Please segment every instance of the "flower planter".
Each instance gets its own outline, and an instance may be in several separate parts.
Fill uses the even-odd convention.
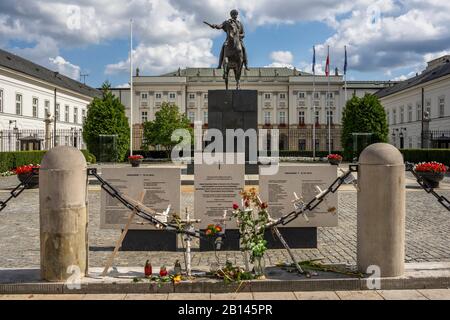
[[[434,188],[438,188],[439,186],[440,180],[441,182],[444,178],[444,175],[446,175],[442,172],[416,172],[418,176],[422,178],[423,180],[429,187]]]
[[[137,160],[132,160],[130,159],[129,161],[133,168],[134,167],[140,167],[140,165],[142,162],[142,160],[141,159]]]
[[[30,181],[26,184],[26,188],[29,189],[38,188],[39,186],[39,174],[36,174],[35,176],[34,174]],[[25,173],[21,174],[17,174],[17,176],[20,182],[25,183],[28,178],[30,174],[31,173]]]
[[[340,165],[342,161],[343,160],[332,159],[328,159],[328,162],[332,165]]]

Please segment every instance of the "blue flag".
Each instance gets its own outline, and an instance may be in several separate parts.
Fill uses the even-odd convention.
[[[313,55],[312,70],[313,74],[315,74],[315,70],[316,58],[315,46],[313,46]]]
[[[347,73],[347,69],[348,65],[347,60],[347,48],[345,45],[345,56],[344,71],[345,76]]]

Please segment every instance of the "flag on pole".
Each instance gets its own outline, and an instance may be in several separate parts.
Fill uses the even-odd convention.
[[[347,48],[345,45],[345,55],[344,70],[344,75],[348,74],[347,73],[348,62],[347,61]]]
[[[326,76],[329,76],[330,74],[330,61],[329,46],[328,47],[328,53],[326,62],[326,66],[325,70]]]
[[[313,55],[312,70],[313,74],[315,74],[316,57],[316,55],[315,46],[313,46]]]

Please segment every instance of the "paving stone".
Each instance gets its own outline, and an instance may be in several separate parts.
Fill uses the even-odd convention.
[[[417,290],[426,297],[431,300],[450,300],[450,289],[420,289],[422,290]]]
[[[447,233],[450,228],[450,219],[443,213],[445,209],[430,195],[423,191],[417,190],[412,191],[408,189],[406,196],[407,200],[406,231],[406,258],[408,262],[450,261],[450,238]],[[36,268],[40,267],[38,190],[25,190],[18,199],[13,199],[0,215],[0,267],[7,268]],[[300,260],[319,259],[326,263],[343,263],[356,264],[356,192],[343,191],[339,193],[339,227],[318,229],[318,248],[305,250],[299,249],[293,249],[295,257]],[[103,230],[99,229],[100,217],[100,190],[89,190],[89,266],[104,266],[113,249],[121,230]],[[155,265],[165,264],[170,268],[178,258],[184,266],[183,252],[121,252],[115,257],[114,266],[143,266],[147,258]],[[271,266],[281,262],[290,261],[285,250],[267,250],[266,266]],[[207,265],[215,260],[214,252],[194,252],[192,262],[193,268]],[[242,266],[243,262],[242,253],[236,252],[221,252],[220,257],[224,260],[228,259]],[[193,208],[193,192],[183,192],[181,197],[182,207]],[[0,200],[6,199],[10,191],[0,190]],[[450,190],[440,190],[441,194],[450,199]],[[9,177],[8,181],[4,180],[5,184],[10,184],[13,179]],[[0,189],[2,184],[4,178],[0,178]]]
[[[418,291],[416,290],[379,290],[378,293],[386,300],[427,300],[427,298]]]
[[[297,300],[297,298],[294,294],[293,292],[253,292],[253,296],[254,300]]]
[[[212,293],[211,296],[211,300],[253,300],[253,296],[251,292],[242,292],[240,293]]]
[[[124,300],[126,296],[126,294],[86,294],[84,298],[84,300]]]
[[[210,300],[211,298],[211,294],[209,293],[169,293],[168,296],[168,300]]]
[[[303,292],[294,292],[294,293],[298,300],[339,300],[338,296],[335,292],[331,291],[312,291],[310,292],[307,291]]]
[[[125,300],[167,300],[168,298],[168,294],[127,294],[125,298]]]
[[[383,300],[383,298],[375,291],[336,291],[336,293],[342,301],[343,300]]]

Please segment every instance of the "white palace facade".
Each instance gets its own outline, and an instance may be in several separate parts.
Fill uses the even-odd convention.
[[[340,133],[342,112],[346,103],[343,76],[336,73],[330,77],[329,84],[327,76],[318,76],[287,68],[251,68],[250,71],[245,71],[241,80],[241,89],[258,90],[258,122],[259,128],[280,128],[280,150],[312,150],[312,132],[313,122],[316,123],[317,133],[316,148],[324,151],[328,149],[328,137],[327,112],[330,111],[332,138],[332,149],[340,151]],[[160,108],[163,102],[173,103],[192,121],[202,121],[207,128],[208,110],[208,91],[224,89],[224,82],[221,70],[210,68],[187,68],[159,76],[140,76],[138,70],[134,78],[133,101],[133,123],[136,133],[135,145],[140,145],[140,136],[139,129],[144,122],[154,120],[155,114]],[[347,86],[347,94],[348,100],[354,95],[361,97],[368,93],[372,94],[395,83],[387,81],[348,81]],[[114,89],[114,93],[121,98],[122,103],[126,106],[128,118],[130,107],[129,89]],[[231,83],[230,88],[235,84]]]

